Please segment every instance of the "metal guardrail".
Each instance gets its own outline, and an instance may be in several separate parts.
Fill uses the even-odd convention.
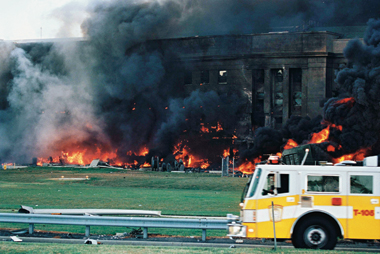
[[[45,224],[68,225],[81,225],[86,227],[85,233],[86,237],[90,237],[90,226],[106,226],[129,227],[139,227],[143,228],[143,238],[148,239],[148,228],[171,228],[194,229],[202,229],[202,241],[206,241],[206,230],[227,230],[228,220],[204,219],[189,219],[167,218],[156,218],[134,217],[122,217],[100,216],[83,216],[61,215],[28,214],[4,213],[0,213],[0,222],[9,223],[25,223],[29,224],[29,233],[32,234],[34,230],[34,224]]]

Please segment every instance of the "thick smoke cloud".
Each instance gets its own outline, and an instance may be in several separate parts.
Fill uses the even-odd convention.
[[[310,140],[310,134],[312,133],[316,133],[322,130],[325,126],[321,125],[322,120],[322,116],[318,116],[312,119],[309,117],[291,116],[286,123],[282,130],[283,138],[286,139],[293,139],[297,144],[301,144],[308,140]]]
[[[259,156],[271,154],[275,154],[280,151],[283,144],[283,136],[281,131],[266,127],[260,127],[255,132],[255,142],[252,148],[248,149],[242,151],[240,157],[241,161],[252,160],[250,159],[258,158]]]
[[[380,90],[380,20],[371,19],[368,23],[368,27],[364,37],[364,43],[357,39],[350,41],[344,50],[344,54],[348,61],[348,66],[339,72],[336,79],[342,93],[339,97],[329,99],[324,106],[324,113],[323,117],[317,117],[313,119],[306,117],[298,117],[292,116],[287,122],[281,132],[272,130],[273,134],[266,134],[271,130],[258,129],[255,134],[257,140],[269,139],[266,142],[257,142],[253,148],[246,153],[245,157],[252,158],[262,155],[266,144],[277,144],[277,147],[285,144],[288,139],[292,139],[299,144],[309,143],[312,134],[320,131],[329,124],[333,124],[336,126],[342,126],[342,129],[336,128],[330,128],[329,142],[318,144],[325,152],[329,143],[338,150],[329,153],[331,157],[336,158],[359,151],[361,149],[367,149],[367,155],[375,154],[379,154],[380,150],[379,134],[380,122],[380,100],[379,96]],[[266,138],[273,135],[273,139]],[[280,151],[274,149],[272,153]]]
[[[86,20],[81,26],[87,41],[49,44],[34,44],[18,46],[4,42],[0,42],[0,87],[1,91],[0,114],[0,160],[29,162],[32,157],[48,157],[68,148],[82,148],[94,154],[100,149],[115,151],[121,157],[131,150],[135,151],[144,146],[163,154],[172,149],[173,143],[180,139],[184,131],[191,133],[199,132],[199,121],[209,122],[222,120],[227,126],[237,122],[242,102],[248,99],[239,91],[227,95],[214,92],[195,91],[187,95],[176,71],[182,69],[166,60],[173,57],[173,53],[144,48],[145,43],[150,40],[200,35],[254,33],[270,27],[287,26],[301,26],[311,20],[323,23],[339,22],[343,24],[366,21],[380,5],[377,1],[368,1],[364,4],[344,5],[337,1],[273,1],[232,0],[224,1],[179,0],[121,1],[112,0],[107,2],[95,1],[90,4]],[[76,21],[81,15],[69,9],[69,5],[54,13],[63,21]],[[306,130],[297,139],[302,140],[312,125],[296,119],[288,126],[287,135],[295,134],[293,125],[303,126]],[[361,92],[366,86],[357,81],[353,93],[364,104],[370,94]],[[376,36],[368,36],[366,43],[373,46],[360,46],[365,54],[374,55]],[[354,62],[356,57],[349,57],[354,51],[347,50],[347,56]],[[68,30],[62,29],[58,32],[62,35],[69,35]],[[376,71],[372,69],[368,74],[374,80]],[[73,18],[67,19],[63,13],[69,13]],[[344,17],[354,17],[356,12],[360,18],[350,19]],[[233,133],[233,128],[224,130],[229,134]],[[280,142],[276,141],[273,147],[278,147]],[[367,112],[371,116],[376,112]]]
[[[331,99],[325,106],[325,119],[333,123],[343,125],[343,131],[336,134],[334,138],[341,140],[343,149],[349,152],[355,151],[361,148],[373,147],[377,152],[379,148],[380,109],[380,99],[378,95],[380,91],[380,30],[380,20],[371,19],[368,23],[368,27],[364,39],[364,44],[358,40],[350,41],[344,51],[345,56],[348,60],[350,66],[340,71],[337,77],[337,81],[341,88],[354,98],[355,103],[350,103],[336,104],[336,99]]]

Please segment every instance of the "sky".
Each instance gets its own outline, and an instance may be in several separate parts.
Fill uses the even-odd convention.
[[[41,39],[69,37],[81,37],[82,35],[80,25],[86,17],[85,9],[90,0],[4,0],[0,0],[0,39],[5,40]]]

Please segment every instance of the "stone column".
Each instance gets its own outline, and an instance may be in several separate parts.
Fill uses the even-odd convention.
[[[326,74],[326,58],[324,57],[308,58],[308,74],[307,97],[307,113],[311,118],[315,117],[320,114],[322,114],[322,109],[320,106],[320,100],[324,99],[326,95],[326,83],[327,79]]]
[[[272,90],[271,87],[271,70],[269,69],[265,69],[264,72],[265,77],[264,78],[264,106],[265,122],[265,126],[268,127],[272,127],[271,103]]]
[[[289,84],[289,68],[283,68],[283,106],[282,123],[283,126],[289,117],[289,93],[290,89]]]

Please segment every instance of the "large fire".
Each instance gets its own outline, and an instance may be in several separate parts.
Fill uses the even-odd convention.
[[[140,167],[151,167],[151,156],[149,156],[150,150],[147,146],[143,146],[139,149],[135,151],[128,151],[124,154],[122,154],[116,149],[112,149],[109,147],[100,147],[95,144],[81,149],[80,146],[74,146],[64,143],[61,147],[69,147],[62,150],[58,156],[37,159],[37,165],[42,166],[48,164],[71,165],[89,165],[94,159],[98,159],[101,161],[113,166],[127,167],[131,167],[135,168]],[[185,168],[196,168],[207,169],[211,166],[212,162],[207,158],[202,157],[199,153],[195,153],[189,145],[188,146],[189,140],[183,139],[173,146],[172,154],[178,163],[183,163]],[[219,122],[213,125],[207,123],[201,123],[199,129],[200,135],[210,135],[209,139],[215,137],[230,141],[232,143],[235,138],[235,136],[228,138],[221,136],[220,134],[223,130],[222,124]],[[229,156],[230,150],[228,147],[222,154],[224,157]],[[160,163],[164,163],[164,158],[160,158]],[[234,155],[238,150],[234,149]]]
[[[108,148],[103,150],[95,145],[93,149],[88,148],[80,149],[64,149],[59,156],[47,158],[38,158],[37,165],[41,166],[45,163],[56,163],[67,164],[86,165],[90,164],[92,160],[97,159],[115,166],[151,167],[150,161],[147,157],[150,151],[148,146],[143,146],[137,151],[129,151],[124,155],[132,158],[139,157],[143,157],[145,161],[133,159],[129,162],[123,161],[118,158],[121,157],[116,148],[115,150]],[[196,168],[207,169],[212,165],[208,159],[194,153],[188,144],[188,140],[183,139],[173,146],[173,155],[176,161],[183,164],[186,168]],[[339,131],[343,131],[343,126],[333,124],[326,122],[322,122],[323,125],[328,125],[324,129],[317,133],[313,133],[307,143],[310,144],[316,144],[324,142],[329,142],[330,133],[332,129]],[[218,136],[216,133],[222,132],[223,128],[220,122],[215,125],[211,125],[207,123],[200,123],[199,132],[201,136],[211,135],[211,139],[217,140],[225,137]],[[354,153],[345,155],[339,158],[333,158],[333,163],[338,163],[345,160],[363,160],[369,149],[362,149]],[[252,174],[255,168],[255,164],[261,161],[263,157],[259,156],[252,161],[244,161],[236,170],[246,174]],[[229,156],[235,159],[238,151],[235,147],[231,153],[231,149],[227,148],[222,150],[221,156],[225,158]],[[346,104],[351,108],[355,102],[354,98],[346,98],[335,101],[335,105]],[[327,146],[327,152],[334,153],[341,151],[342,146],[334,143]],[[292,139],[288,139],[286,144],[283,146],[283,150],[291,149],[300,145]],[[234,134],[231,139],[233,145],[236,138]],[[281,158],[282,152],[275,154]],[[159,161],[163,163],[163,158]],[[234,160],[230,160],[231,165]]]
[[[51,164],[56,163],[65,164],[82,165],[86,165],[90,164],[92,160],[97,159],[106,162],[110,162],[114,165],[122,166],[123,164],[122,162],[117,160],[117,150],[109,152],[104,152],[99,148],[97,148],[95,153],[90,152],[87,148],[82,150],[70,152],[62,151],[60,156],[52,157],[48,159],[44,158],[38,158],[37,165],[41,166],[45,163]]]

